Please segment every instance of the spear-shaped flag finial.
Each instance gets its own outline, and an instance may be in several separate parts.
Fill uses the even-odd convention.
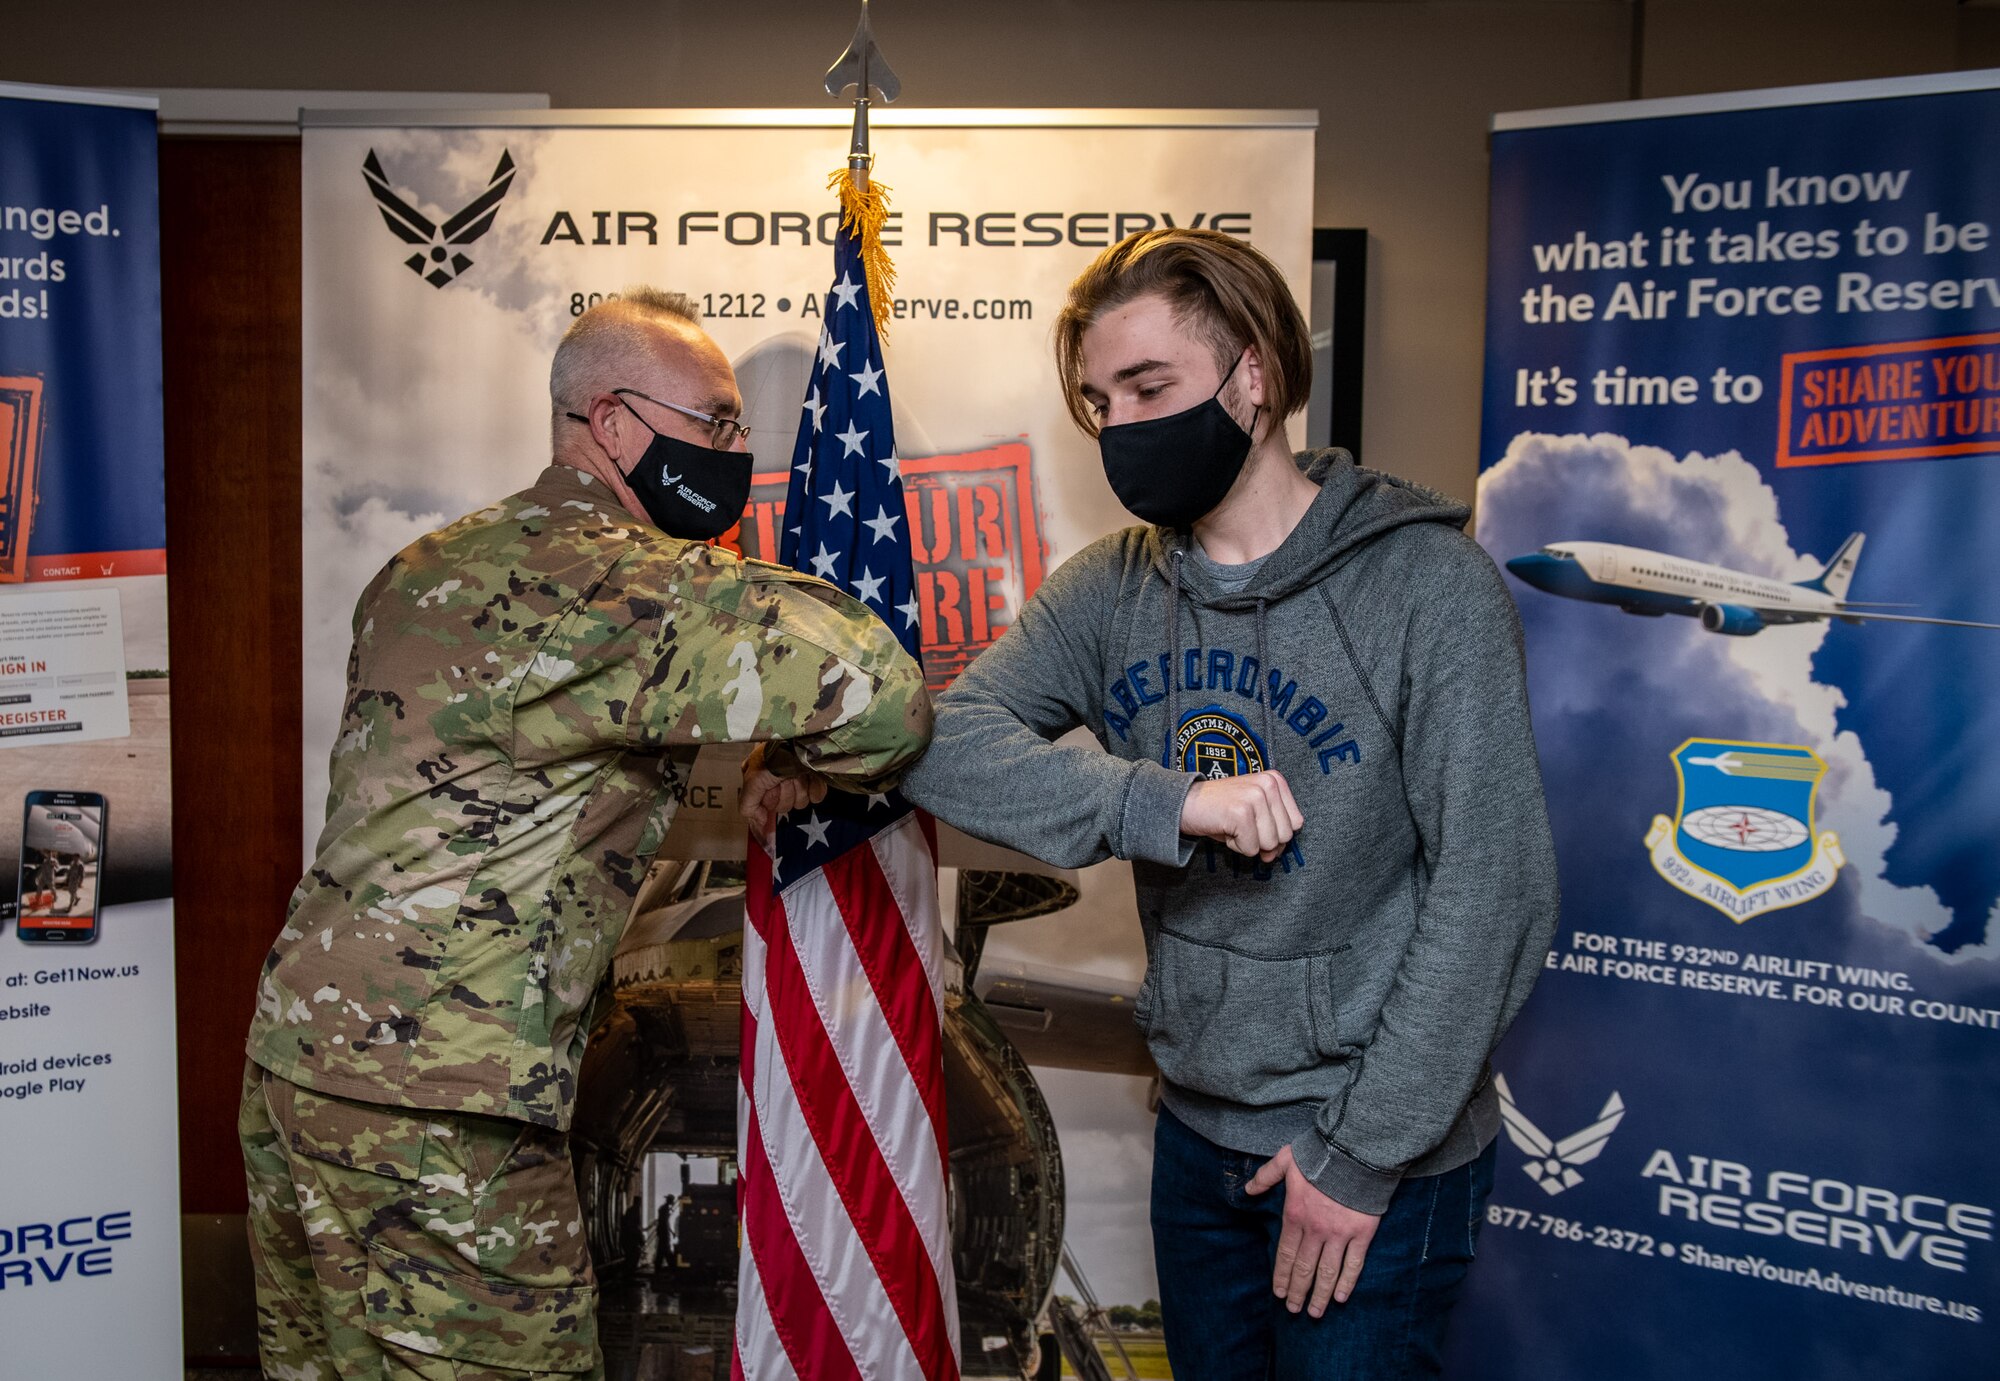
[[[844,97],[851,91],[855,114],[847,166],[833,175],[829,184],[839,192],[842,205],[842,231],[855,234],[866,279],[868,299],[878,336],[885,333],[890,319],[895,270],[880,239],[888,214],[888,188],[873,180],[868,114],[873,96],[891,103],[902,93],[900,80],[887,64],[872,32],[867,0],[862,0],[861,18],[849,46],[826,74],[825,89],[831,96]]]
[[[830,96],[841,97],[852,89],[855,111],[849,162],[851,167],[864,174],[871,159],[868,122],[868,110],[871,104],[871,90],[883,103],[893,103],[901,94],[900,80],[886,62],[872,32],[867,0],[862,0],[861,18],[850,44],[826,74],[825,89]]]

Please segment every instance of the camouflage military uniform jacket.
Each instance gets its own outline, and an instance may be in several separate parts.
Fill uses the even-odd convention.
[[[567,1128],[593,993],[605,976],[640,880],[665,834],[697,751],[706,743],[781,740],[838,787],[873,789],[892,778],[924,749],[931,715],[919,668],[864,607],[816,578],[674,539],[632,519],[601,483],[567,467],[550,467],[532,487],[412,544],[375,577],[358,602],[342,726],[332,753],[328,821],[263,972],[247,1053],[271,1073],[318,1091],[377,1103],[493,1115]]]

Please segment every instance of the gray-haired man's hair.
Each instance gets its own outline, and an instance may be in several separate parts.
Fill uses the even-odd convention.
[[[649,320],[667,319],[696,325],[701,319],[700,309],[690,296],[645,285],[636,285],[584,311],[565,332],[555,352],[550,371],[551,429],[553,442],[569,412],[581,413],[590,396],[626,384],[632,358],[648,349],[651,343],[644,327]]]

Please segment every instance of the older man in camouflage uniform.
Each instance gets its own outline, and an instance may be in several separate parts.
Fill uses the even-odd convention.
[[[729,364],[679,296],[641,289],[578,318],[551,369],[556,461],[529,487],[412,544],[371,581],[357,606],[343,722],[332,756],[328,821],[261,978],[241,1115],[264,1367],[274,1381],[597,1374],[594,1288],[566,1140],[590,1013],[646,866],[662,842],[699,748],[715,742],[784,742],[793,758],[845,790],[879,790],[923,750],[931,721],[920,670],[865,608],[816,579],[671,537],[650,524],[628,478],[657,435],[740,450],[739,401]]]

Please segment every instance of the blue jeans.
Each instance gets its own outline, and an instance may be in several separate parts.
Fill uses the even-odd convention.
[[[1323,1318],[1291,1313],[1271,1289],[1275,1255],[1283,1224],[1284,1184],[1253,1197],[1243,1187],[1267,1159],[1221,1148],[1192,1131],[1163,1107],[1157,1119],[1152,1185],[1151,1222],[1168,1357],[1179,1381],[1390,1381],[1439,1375],[1446,1322],[1474,1253],[1474,1243],[1492,1185],[1495,1148],[1452,1172],[1402,1181],[1370,1245],[1358,1285],[1345,1304],[1329,1303]]]

